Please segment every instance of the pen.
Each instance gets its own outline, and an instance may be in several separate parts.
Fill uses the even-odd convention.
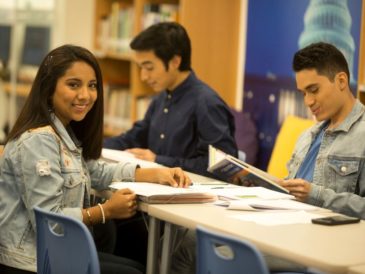
[[[191,185],[202,185],[203,186],[208,185],[206,186],[215,185],[228,185],[228,183],[199,183],[195,182],[194,184],[192,181]]]
[[[255,195],[239,195],[235,197],[243,199],[248,198],[257,198],[257,196]]]

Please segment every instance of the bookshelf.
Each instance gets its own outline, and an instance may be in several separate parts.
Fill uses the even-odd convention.
[[[133,53],[128,49],[129,41],[143,29],[146,21],[151,20],[150,14],[146,16],[146,10],[155,9],[156,5],[167,9],[171,17],[183,25],[187,30],[191,39],[192,47],[192,66],[198,77],[212,86],[231,107],[236,106],[237,94],[238,67],[244,65],[239,63],[239,36],[241,1],[237,0],[152,0],[95,0],[95,23],[94,49],[100,63],[106,85],[122,85],[128,89],[130,94],[129,114],[130,124],[141,117],[141,111],[138,106],[144,106],[148,104],[142,101],[155,93],[139,79],[139,68],[133,62]],[[110,26],[115,20],[118,8],[121,13],[129,13],[131,22],[126,23],[130,28],[127,32],[131,35],[124,41],[109,41],[115,39],[115,27]],[[108,125],[107,135],[114,135],[118,134],[123,130],[117,129],[113,132]],[[121,40],[126,39],[121,35]]]

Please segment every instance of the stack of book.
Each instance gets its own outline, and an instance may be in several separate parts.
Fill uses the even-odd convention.
[[[157,183],[135,182],[118,182],[110,185],[110,188],[114,190],[125,189],[129,189],[136,193],[140,201],[147,203],[169,204],[182,203],[202,203],[213,202],[217,199],[216,195],[212,193],[199,191],[189,188],[177,188],[166,185],[156,184]]]

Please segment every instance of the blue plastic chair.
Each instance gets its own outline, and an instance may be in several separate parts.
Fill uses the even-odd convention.
[[[236,274],[245,274],[243,273],[252,274],[252,273],[259,274],[269,274],[268,270],[262,255],[253,245],[245,241],[224,235],[215,233],[201,227],[197,227],[197,274],[219,274],[223,273]],[[227,246],[230,250],[229,254],[225,254],[218,248],[223,245]]]
[[[196,231],[197,235],[197,264],[196,266],[197,274],[219,274],[223,273],[232,274],[268,274],[270,273],[262,254],[256,247],[247,241],[235,238],[225,235],[212,232],[202,227],[198,226]],[[310,271],[308,272],[273,272],[276,273],[288,274],[291,273],[320,273],[316,271]],[[220,248],[225,245],[224,249]]]
[[[99,260],[94,242],[90,232],[84,224],[78,220],[63,215],[45,211],[36,206],[34,209],[36,219],[37,241],[37,274],[63,274],[67,273],[72,274],[100,274]]]

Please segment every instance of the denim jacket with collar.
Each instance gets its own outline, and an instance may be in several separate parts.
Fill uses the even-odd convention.
[[[365,107],[357,100],[351,112],[341,124],[336,128],[332,130],[327,129],[323,136],[316,161],[313,177],[312,187],[307,200],[308,203],[335,211],[340,213],[365,219],[365,142],[363,141],[365,136]],[[308,130],[304,132],[298,140],[291,159],[287,165],[289,172],[288,178],[294,178],[309,149],[311,144],[317,135],[326,124],[326,120],[315,125]]]
[[[58,134],[49,126],[29,130],[16,139],[9,142],[5,147],[4,154],[0,160],[0,264],[30,271],[36,271],[36,248],[34,206],[38,206],[44,209],[63,214],[82,220],[82,214],[81,209],[90,206],[90,187],[100,190],[108,189],[108,185],[113,181],[133,181],[136,165],[129,163],[112,164],[94,160],[85,161],[82,156],[82,149],[76,146],[66,129],[58,119],[54,117],[54,122]]]

